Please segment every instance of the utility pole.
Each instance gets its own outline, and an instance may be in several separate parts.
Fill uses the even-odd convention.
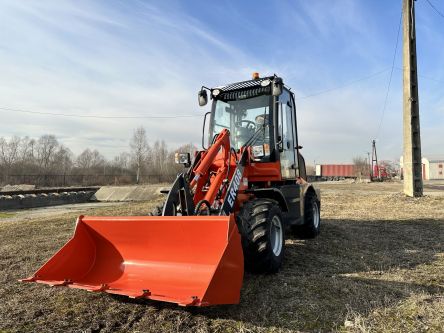
[[[376,141],[374,140],[372,140],[372,151],[371,170],[371,180],[378,179],[376,180],[380,180],[381,176],[380,175],[380,171],[378,163],[376,147]],[[377,172],[377,174],[375,174],[375,169]]]
[[[369,174],[368,174],[371,181],[372,177],[372,172],[370,158],[370,152],[367,152],[367,157],[368,155],[367,162],[367,166]]]
[[[404,144],[403,162],[404,184],[404,192],[407,196],[416,197],[421,197],[423,193],[422,172],[421,151],[419,110],[418,85],[416,43],[415,14],[414,0],[403,0],[403,138]]]

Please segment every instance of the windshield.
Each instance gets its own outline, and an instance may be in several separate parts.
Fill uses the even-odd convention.
[[[215,103],[212,133],[212,137],[226,127],[230,132],[231,146],[238,150],[254,135],[259,128],[266,127],[252,146],[263,146],[265,151],[265,155],[269,155],[269,126],[270,114],[269,110],[270,102],[270,96],[264,95],[247,99],[228,101],[216,100]]]

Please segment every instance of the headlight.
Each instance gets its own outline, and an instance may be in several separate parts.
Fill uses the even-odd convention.
[[[187,167],[189,167],[191,163],[190,153],[175,153],[175,163],[178,164],[182,164]]]
[[[212,94],[214,97],[218,96],[221,92],[221,90],[219,89],[214,89],[212,90]]]
[[[264,87],[268,86],[271,82],[270,79],[266,79],[261,82],[261,86]]]

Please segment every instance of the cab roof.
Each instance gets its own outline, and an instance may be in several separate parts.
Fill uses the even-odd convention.
[[[270,76],[266,77],[261,78],[244,81],[233,83],[223,86],[216,87],[212,89],[219,89],[223,91],[224,92],[246,89],[257,88],[261,87],[261,83],[266,80],[272,80],[277,76]]]

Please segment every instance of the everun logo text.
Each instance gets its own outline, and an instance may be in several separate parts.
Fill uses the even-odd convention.
[[[233,178],[233,180],[229,190],[229,194],[227,199],[231,209],[232,208],[233,208],[236,197],[237,192],[239,188],[240,183],[242,176],[242,172],[237,167],[236,169]]]

